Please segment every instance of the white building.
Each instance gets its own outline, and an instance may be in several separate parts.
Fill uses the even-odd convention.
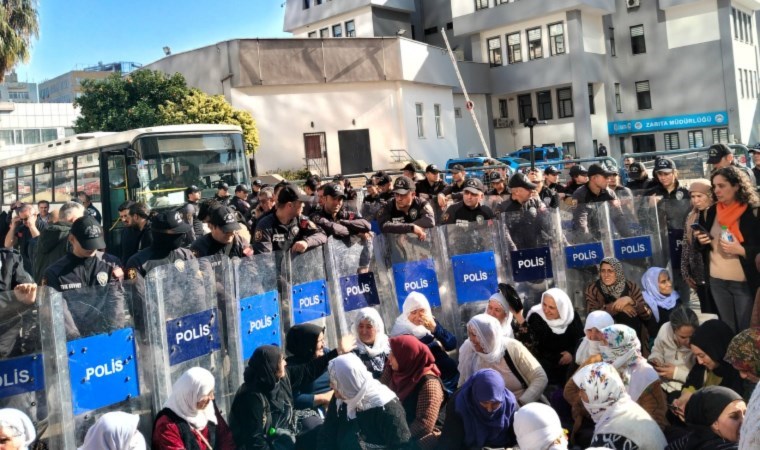
[[[73,130],[74,122],[80,113],[76,110],[71,103],[18,103],[0,102],[0,159],[16,156],[23,154],[28,147],[44,142],[57,139],[74,134]]]

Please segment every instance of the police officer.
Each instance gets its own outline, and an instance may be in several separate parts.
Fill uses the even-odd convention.
[[[594,203],[609,202],[610,216],[618,232],[624,236],[630,235],[629,225],[625,220],[621,207],[614,192],[609,189],[609,178],[613,173],[600,164],[592,164],[588,170],[588,182],[576,190],[572,198],[576,206],[573,212],[573,228],[585,234],[589,233],[599,239],[601,231],[598,217],[588,205]]]
[[[655,186],[657,182],[649,178],[649,175],[644,165],[640,162],[632,162],[628,168],[628,180],[626,187],[630,189],[634,195],[640,195],[644,194]]]
[[[423,199],[423,200],[430,201],[436,198],[446,187],[446,183],[440,179],[440,170],[436,165],[432,164],[426,167],[425,172],[425,179],[416,182],[416,195]]]
[[[366,192],[362,202],[361,213],[363,217],[375,217],[377,213],[384,203],[380,197],[378,188],[374,183],[373,179],[368,179],[365,184]]]
[[[497,213],[506,213],[503,217],[508,232],[506,236],[507,240],[505,244],[510,251],[526,248],[534,248],[545,244],[546,236],[550,235],[550,219],[546,213],[546,205],[537,198],[535,193],[538,186],[530,181],[523,172],[517,172],[509,178],[510,199],[506,200],[499,205]]]
[[[557,193],[545,186],[544,182],[543,173],[539,168],[533,168],[528,170],[528,179],[537,186],[535,191],[538,198],[549,208],[555,208],[559,207],[559,197]]]
[[[432,207],[428,202],[414,195],[415,187],[414,183],[409,177],[399,176],[393,184],[393,191],[394,198],[380,209],[377,214],[378,224],[383,233],[398,234],[414,233],[421,240],[425,240],[427,235],[425,229],[435,227],[435,219]]]
[[[344,202],[346,195],[342,185],[335,183],[329,183],[324,186],[323,192],[324,206],[317,209],[311,214],[310,219],[320,227],[327,236],[334,236],[339,238],[369,233],[371,229],[369,222],[359,217],[357,213],[344,207]]]
[[[753,186],[757,186],[757,181],[752,170],[741,164],[740,165],[734,156],[731,148],[725,144],[713,144],[709,149],[709,156],[706,162],[712,165],[714,170],[732,165],[735,166],[745,173],[750,179]]]
[[[572,196],[580,187],[588,183],[589,179],[589,173],[584,166],[579,164],[571,167],[569,171],[570,180],[564,189],[564,193],[568,196]]]
[[[394,195],[391,189],[391,177],[384,171],[377,171],[373,176],[373,180],[378,189],[378,195],[379,199],[383,202],[387,202],[393,199]]]
[[[447,200],[458,201],[462,199],[462,191],[463,191],[466,174],[464,167],[460,164],[456,164],[449,169],[452,176],[452,183],[446,186],[438,196],[437,201],[440,208],[444,210],[447,206]]]
[[[442,224],[466,224],[470,222],[476,222],[480,224],[493,218],[494,214],[490,207],[481,205],[483,196],[484,186],[481,180],[477,178],[469,178],[464,182],[463,195],[463,200],[455,203],[449,207],[443,215]]]
[[[217,185],[217,193],[214,198],[222,204],[226,206],[230,204],[231,198],[229,191],[229,186],[225,181],[220,181]]]
[[[669,158],[662,157],[655,160],[654,174],[658,181],[658,184],[649,189],[645,194],[648,196],[657,196],[668,199],[681,200],[690,199],[690,194],[688,189],[680,185],[678,178],[678,173],[675,162]]]
[[[552,191],[557,194],[564,194],[564,187],[559,183],[559,179],[560,171],[554,166],[549,166],[544,169],[544,174],[545,186]]]
[[[67,311],[63,311],[67,337],[71,339],[114,330],[124,325],[125,296],[122,285],[123,273],[118,258],[99,250],[105,248],[104,232],[96,218],[85,214],[73,223],[69,237],[70,251],[64,256],[55,262],[45,271],[42,284],[61,292],[66,300]],[[96,289],[82,289],[95,286]]]
[[[251,184],[251,191],[247,199],[248,203],[251,205],[251,209],[253,209],[257,206],[258,202],[258,195],[261,190],[264,186],[263,182],[259,179],[255,179]]]
[[[312,175],[307,178],[303,186],[303,189],[306,195],[303,201],[303,209],[302,213],[308,217],[314,209],[318,207],[319,203],[319,197],[318,192],[320,189],[321,181],[319,177]]]
[[[37,330],[36,318],[25,314],[33,309],[35,303],[37,287],[32,278],[23,268],[23,262],[18,251],[4,248],[0,248],[0,264],[2,268],[0,279],[0,358],[4,358],[28,353],[39,350],[39,344],[38,333],[34,332],[34,338],[28,338],[31,330]]]
[[[321,246],[327,241],[327,237],[321,229],[307,217],[302,215],[303,201],[310,198],[299,194],[292,185],[287,184],[278,192],[276,208],[273,213],[263,216],[257,223],[254,235],[254,250],[256,254],[290,250],[295,253],[302,253],[309,249]]]
[[[190,249],[196,258],[212,255],[221,254],[231,257],[241,257],[251,256],[253,252],[249,245],[236,233],[241,227],[237,220],[236,212],[230,207],[222,206],[212,211],[208,222],[211,232],[200,237],[195,240],[190,247]]]
[[[182,247],[186,233],[191,230],[191,226],[182,220],[181,212],[177,209],[170,209],[157,214],[151,218],[151,232],[154,240],[149,247],[140,251],[129,259],[126,265],[126,276],[128,280],[136,279],[138,274],[143,277],[152,269],[159,266],[173,263],[180,260],[187,260],[195,258],[190,250]]]
[[[247,200],[250,190],[246,184],[238,184],[235,189],[235,196],[231,200],[229,205],[237,211],[243,218],[247,224],[250,224],[251,216],[251,206]]]
[[[192,235],[193,241],[205,234],[202,221],[198,217],[200,209],[199,201],[201,200],[201,191],[196,185],[191,185],[186,188],[185,193],[187,200],[181,211],[186,222],[192,225]]]

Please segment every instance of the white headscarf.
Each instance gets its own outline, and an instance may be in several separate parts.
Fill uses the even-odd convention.
[[[575,313],[569,296],[563,291],[557,288],[550,288],[542,294],[542,302],[532,307],[526,317],[527,321],[533,313],[538,314],[547,324],[552,330],[554,334],[564,334],[567,328],[574,319]],[[559,315],[559,319],[551,320],[547,319],[542,307],[544,299],[547,295],[552,297],[555,301]]]
[[[533,402],[525,405],[516,412],[514,418],[514,429],[520,449],[548,450],[567,450],[568,442],[558,416],[556,412],[550,406],[537,402]],[[560,443],[554,443],[559,439]]]
[[[602,310],[598,310],[588,314],[584,328],[584,332],[595,328],[600,331],[606,327],[614,324],[614,320],[610,314]],[[576,363],[582,365],[590,356],[600,354],[599,343],[598,341],[593,341],[584,336],[580,344],[576,353]]]
[[[22,450],[27,450],[30,445],[36,440],[36,431],[30,419],[26,414],[19,410],[11,408],[0,409],[0,428],[5,429],[7,434],[12,438],[14,444]]]
[[[347,407],[347,415],[350,420],[356,418],[356,412],[383,406],[396,398],[396,394],[390,389],[375,379],[357,355],[353,353],[348,353],[331,360],[328,366],[328,372],[334,387],[346,400],[337,399],[336,403],[340,407],[344,402]]]
[[[116,411],[107,413],[100,417],[97,421],[87,432],[83,445],[77,450],[145,450],[146,446],[145,439],[137,429],[139,421],[139,416],[124,412]]]
[[[509,337],[514,337],[514,333],[512,327],[513,314],[508,303],[506,299],[500,292],[496,292],[489,298],[489,302],[492,300],[498,302],[503,309],[507,314],[506,318],[501,322],[502,331],[504,336]]]
[[[583,401],[584,406],[598,427],[605,421],[611,418],[609,414],[612,410],[613,405],[625,398],[631,399],[626,392],[624,384],[617,371],[612,365],[605,363],[595,363],[583,367],[576,372],[573,376],[573,381],[581,390],[585,392],[588,398],[588,402]]]
[[[389,336],[393,337],[406,334],[410,334],[420,338],[430,334],[428,329],[421,325],[414,325],[408,318],[409,314],[414,311],[420,309],[425,309],[428,314],[432,316],[430,305],[426,297],[421,293],[414,291],[409,293],[402,306],[402,313],[398,316]]]
[[[352,333],[356,338],[356,348],[361,353],[366,353],[372,358],[384,354],[389,354],[390,350],[389,339],[385,331],[384,323],[379,313],[374,308],[366,307],[359,310],[356,318],[352,325]],[[360,340],[358,330],[360,322],[364,320],[369,321],[376,331],[376,336],[372,346],[367,345]]]
[[[476,351],[471,341],[467,339],[460,348],[459,353],[459,362],[458,369],[460,373],[460,385],[464,383],[467,379],[475,373],[478,360],[483,360],[488,367],[498,363],[503,358],[506,347],[506,338],[502,335],[500,322],[495,318],[486,314],[479,314],[472,317],[467,325],[468,331],[472,330],[477,337],[480,345],[483,349],[483,353]]]
[[[603,361],[613,365],[618,371],[629,395],[636,402],[646,388],[659,378],[657,373],[641,355],[641,345],[635,331],[626,325],[614,324],[601,330],[608,344],[599,346]]]
[[[164,407],[168,408],[195,428],[199,430],[206,428],[208,422],[217,423],[213,402],[209,402],[207,406],[202,410],[197,410],[197,404],[203,396],[207,395],[214,390],[215,382],[213,374],[204,368],[198,367],[193,367],[185,372],[174,384],[172,388],[172,392]]]

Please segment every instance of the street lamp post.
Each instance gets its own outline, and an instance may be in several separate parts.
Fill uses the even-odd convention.
[[[535,169],[535,153],[534,138],[533,129],[535,125],[542,124],[547,124],[547,121],[543,120],[538,120],[534,117],[530,117],[525,121],[524,126],[530,128],[530,155],[531,171]]]

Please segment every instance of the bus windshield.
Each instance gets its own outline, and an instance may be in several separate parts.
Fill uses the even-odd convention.
[[[145,202],[153,207],[163,207],[180,205],[185,202],[184,191],[188,186],[194,185],[202,190],[204,198],[214,197],[218,183],[225,182],[234,189],[235,185],[245,182],[245,167],[247,160],[244,153],[242,136],[238,134],[206,134],[202,135],[158,136],[143,137],[135,141],[133,147],[138,156],[137,171],[139,186],[129,186],[137,189],[136,200]]]

